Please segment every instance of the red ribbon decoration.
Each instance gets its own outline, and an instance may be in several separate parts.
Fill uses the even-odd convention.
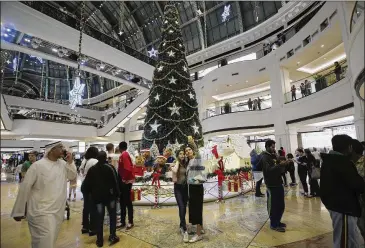
[[[223,171],[219,170],[217,170],[213,173],[217,174],[218,178],[218,186],[222,186],[223,180],[224,182],[225,177],[223,173]]]
[[[152,185],[158,184],[157,185],[159,189],[160,187],[160,180],[159,180],[161,173],[160,171],[157,171],[153,173],[152,176],[153,176]]]

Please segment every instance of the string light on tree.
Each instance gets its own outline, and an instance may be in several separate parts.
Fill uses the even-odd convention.
[[[118,34],[121,36],[123,33],[124,32],[120,30]]]
[[[149,55],[149,57],[157,57],[158,50],[155,50],[152,46],[151,50],[148,51]]]
[[[231,5],[228,5],[224,6],[224,11],[221,16],[222,16],[222,22],[225,22],[230,15],[230,9]]]
[[[184,64],[183,69],[186,73],[187,72],[187,68]]]

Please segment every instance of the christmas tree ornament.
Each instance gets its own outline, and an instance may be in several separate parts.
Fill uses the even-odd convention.
[[[162,23],[165,23],[162,32],[162,38],[158,56],[158,62],[154,71],[149,98],[147,106],[143,137],[141,148],[150,148],[154,141],[161,152],[168,144],[174,141],[178,144],[173,144],[174,147],[180,148],[180,143],[187,143],[187,138],[191,135],[196,142],[199,148],[203,142],[202,131],[194,88],[190,79],[188,64],[186,59],[182,36],[179,21],[179,13],[176,8],[176,3],[171,2],[165,5]],[[160,66],[164,66],[161,71]],[[192,126],[197,127],[195,130]]]
[[[222,16],[222,22],[225,22],[230,15],[230,9],[231,5],[228,5],[224,6],[224,11],[221,16]]]
[[[168,52],[168,54],[170,57],[174,57],[175,56],[175,52],[171,50]]]
[[[193,126],[191,126],[194,130],[194,134],[197,133],[199,133],[199,128],[196,124],[195,122]]]
[[[161,72],[163,70],[164,66],[160,65],[162,66],[160,66],[157,68],[158,72]]]
[[[156,132],[158,132],[158,127],[162,125],[160,124],[158,124],[156,119],[155,122],[153,124],[149,124],[151,128],[151,133],[154,132],[158,133]]]
[[[124,32],[120,30],[118,34],[121,36],[123,33]]]
[[[156,143],[155,144],[155,140],[150,148],[150,153],[153,159],[154,159],[158,158],[156,157],[159,156],[159,149]]]
[[[169,108],[171,111],[171,116],[173,116],[175,114],[180,115],[179,111],[181,107],[177,107],[175,103],[174,102],[173,107],[169,107]]]
[[[155,50],[152,46],[151,50],[148,51],[149,57],[157,57],[158,50]]]
[[[169,80],[169,84],[176,84],[177,79],[176,79],[172,76]]]

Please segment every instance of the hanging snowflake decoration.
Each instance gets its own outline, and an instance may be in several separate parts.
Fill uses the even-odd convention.
[[[70,108],[73,109],[77,106],[75,105],[82,105],[82,97],[85,85],[86,84],[81,84],[81,81],[80,76],[76,76],[73,88],[69,93]]]
[[[228,5],[224,6],[224,11],[221,16],[222,16],[222,22],[225,22],[230,15],[230,9],[231,5]]]
[[[155,50],[152,46],[151,50],[148,51],[149,57],[157,57],[158,50]]]

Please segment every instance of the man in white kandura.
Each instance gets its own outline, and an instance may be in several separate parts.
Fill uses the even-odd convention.
[[[76,176],[76,167],[72,159],[72,154],[68,151],[66,157],[67,162],[62,159],[65,155],[65,147],[60,141],[46,146],[46,151],[43,159],[36,162],[30,167],[24,180],[20,185],[16,201],[11,215],[17,222],[24,218],[26,206],[27,204],[27,218],[32,240],[32,248],[54,248],[62,222],[64,218],[66,200],[67,196],[67,180],[73,180]]]

